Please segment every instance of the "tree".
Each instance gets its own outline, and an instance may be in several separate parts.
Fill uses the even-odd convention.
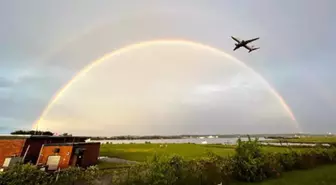
[[[72,134],[64,133],[60,136],[72,136]]]
[[[49,131],[37,131],[31,130],[27,131],[23,130],[19,130],[12,132],[11,135],[41,135],[48,136],[52,136],[55,134]]]

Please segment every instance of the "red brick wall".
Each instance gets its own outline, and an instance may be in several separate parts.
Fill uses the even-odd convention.
[[[43,144],[57,143],[74,142],[82,141],[85,139],[77,138],[28,138],[25,145],[23,151],[26,151],[27,148],[30,144],[30,147],[25,160],[27,162],[31,161],[34,164],[36,164],[40,153],[41,147],[42,149]]]
[[[17,139],[1,139],[0,142],[0,167],[2,166],[5,158],[16,154],[17,155],[23,157],[24,154],[28,147],[29,145],[30,147],[28,151],[25,161],[26,162],[31,162],[35,165],[37,161],[43,144],[52,143],[76,142],[80,142],[85,140],[86,139],[78,138],[74,138],[68,137],[70,138],[39,138]]]
[[[96,165],[97,164],[100,150],[100,143],[89,143],[91,144],[86,144],[80,147],[86,148],[86,152],[85,150],[82,163],[82,167],[87,167],[92,165]]]
[[[9,157],[15,155],[19,156],[23,156],[23,148],[26,140],[24,139],[9,139],[7,140],[0,140],[0,166],[2,167],[3,164],[6,157]]]
[[[40,157],[37,162],[37,164],[43,164],[43,165],[47,164],[48,157],[53,155],[57,155],[61,156],[59,166],[59,168],[63,169],[69,167],[70,161],[71,159],[73,146],[44,146],[41,150]],[[60,148],[60,152],[57,154],[54,153],[54,149],[56,148]]]

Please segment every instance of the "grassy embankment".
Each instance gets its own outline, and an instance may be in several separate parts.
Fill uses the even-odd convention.
[[[252,184],[255,185],[336,185],[336,165],[328,165],[324,166],[318,167],[314,169],[306,170],[295,171],[283,173],[281,178],[274,179],[268,180],[258,183],[254,183]],[[235,183],[235,185],[251,185],[252,183]]]

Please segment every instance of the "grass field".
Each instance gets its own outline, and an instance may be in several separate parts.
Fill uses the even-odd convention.
[[[336,137],[332,136],[314,136],[310,137],[303,137],[295,139],[284,139],[289,142],[302,143],[336,143]]]
[[[101,146],[101,151],[100,155],[103,156],[115,157],[135,161],[145,161],[148,157],[152,157],[155,153],[160,154],[177,154],[186,158],[187,159],[197,158],[205,155],[207,151],[211,151],[219,155],[226,156],[232,154],[234,151],[232,147],[226,146],[219,146],[207,145],[185,144],[168,144],[166,148],[160,148],[160,144],[108,144]]]
[[[102,156],[115,157],[133,161],[140,161],[138,162],[144,161],[149,158],[152,157],[155,153],[160,154],[176,154],[181,156],[188,160],[188,159],[192,159],[199,158],[206,155],[207,151],[210,151],[218,155],[222,156],[226,156],[234,154],[234,146],[220,145],[210,145],[188,144],[168,144],[166,148],[160,148],[160,144],[107,144],[101,146],[101,151],[100,155]],[[286,151],[286,148],[265,146],[264,145],[263,150],[269,152],[281,152]]]
[[[259,183],[252,183],[255,185],[336,185],[336,165],[328,165],[326,166],[322,166],[314,169],[301,171],[297,171],[287,172],[283,174],[281,178],[269,180]],[[234,185],[251,185],[251,183],[238,183]]]

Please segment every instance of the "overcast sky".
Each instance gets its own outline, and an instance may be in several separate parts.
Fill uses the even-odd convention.
[[[336,64],[335,44],[336,38],[336,2],[332,0],[293,0],[217,1],[186,0],[182,1],[134,1],[130,0],[110,1],[61,0],[53,1],[34,0],[28,1],[0,1],[0,132],[5,133],[17,129],[29,129],[40,116],[54,94],[84,67],[96,59],[119,48],[144,41],[163,39],[181,39],[205,44],[219,49],[237,58],[256,71],[281,95],[293,112],[303,132],[336,132],[336,101],[334,97],[336,91],[335,74]],[[224,67],[229,65],[230,61],[224,58],[218,59],[216,54],[198,51],[209,65],[201,68],[209,70],[196,73],[201,75],[192,77],[197,67],[185,69],[190,79],[167,77],[172,76],[170,69],[176,72],[177,68],[165,68],[159,65],[153,65],[151,60],[159,60],[163,63],[170,63],[163,56],[151,53],[154,46],[142,52],[125,53],[123,57],[131,57],[132,61],[121,58],[115,59],[126,64],[117,67],[111,64],[86,77],[86,84],[84,79],[76,86],[88,89],[99,88],[99,91],[91,91],[79,99],[89,105],[88,97],[99,97],[99,93],[106,91],[112,93],[118,86],[121,95],[134,85],[138,74],[131,73],[132,62],[144,62],[144,68],[161,72],[157,79],[169,79],[166,85],[161,81],[162,86],[167,88],[169,84],[175,84],[177,90],[190,85],[189,81],[199,81],[180,93],[177,101],[186,101],[185,94],[208,85],[210,79],[217,82],[224,79],[234,79],[239,72],[250,83],[255,83],[250,73],[244,69],[230,64],[237,73],[232,74]],[[221,124],[220,129],[236,132],[237,125],[243,125],[251,119],[276,122],[280,125],[288,120],[278,115],[283,113],[278,101],[270,101],[267,94],[259,102],[267,102],[241,110],[233,107],[237,104],[226,104],[226,109],[221,109],[224,103],[218,103],[218,108],[211,104],[211,109],[204,110],[193,107],[174,105],[165,115],[165,121],[195,123],[201,126],[191,132],[201,132],[207,123],[211,125],[205,132],[218,132],[216,125]],[[76,119],[77,124],[81,124],[90,129],[82,117],[72,112],[79,111],[69,101],[78,102],[80,92],[73,89],[63,99],[64,105],[62,116],[68,115],[67,119]],[[233,52],[233,41],[228,37],[232,35],[245,39],[260,36],[260,40],[254,44],[262,48],[254,53],[249,54],[243,49]],[[175,57],[174,67],[189,65],[196,49],[185,49],[191,56],[180,57],[178,47],[172,46],[159,50],[167,55]],[[154,116],[155,111],[149,110],[137,116],[130,112],[128,115],[141,122],[163,123],[162,119]],[[123,81],[108,75],[109,70],[129,72],[128,78],[122,86]],[[140,133],[173,133],[172,129],[156,128],[152,125]],[[262,110],[271,105],[280,113],[272,117]],[[132,95],[124,96],[118,95],[121,106],[125,105]],[[84,110],[91,113],[89,118],[98,125],[101,118],[95,118],[91,110]],[[135,100],[131,103],[136,104],[137,100],[147,100],[134,91]],[[99,82],[103,75],[93,76],[101,73],[105,74],[104,79],[112,77],[112,81]],[[222,77],[217,75],[215,65],[222,60],[222,65],[217,66]],[[247,98],[237,93],[231,96],[241,100]],[[155,78],[158,73],[149,73],[155,76],[141,77],[142,80]],[[240,107],[246,107],[252,98],[240,103]],[[103,104],[98,104],[99,109],[104,112],[111,107],[103,109]],[[60,114],[55,107],[55,114],[49,117],[58,120],[54,117]],[[143,86],[140,91],[149,91],[150,87]],[[220,124],[232,119],[236,125],[231,123]],[[207,95],[200,100],[210,101]],[[261,110],[256,114],[251,114],[252,110]],[[183,127],[175,132],[186,132]],[[168,92],[161,89],[157,94]],[[146,116],[145,120],[139,120],[141,116]],[[257,92],[250,89],[250,95]],[[242,132],[249,132],[250,126]],[[101,134],[98,129],[95,134]],[[130,109],[125,106],[123,110]],[[113,131],[117,136],[118,131]]]

